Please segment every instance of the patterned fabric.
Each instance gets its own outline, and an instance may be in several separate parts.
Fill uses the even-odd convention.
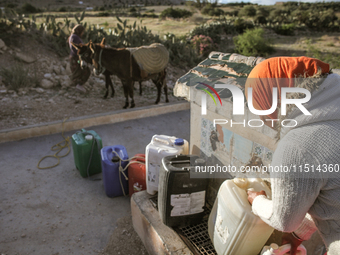
[[[164,70],[164,69],[167,65],[169,61],[169,53],[167,49],[162,44],[158,43],[154,43],[149,46],[144,46],[133,48],[127,48],[135,59],[141,70],[143,70],[147,73],[158,73]]]
[[[79,56],[74,56],[70,55],[69,58],[70,64],[70,68],[72,73],[71,78],[71,80],[74,86],[78,85],[76,84],[82,85],[87,81],[91,73],[90,69],[87,67],[86,67],[82,69],[78,63],[79,58],[77,57]]]

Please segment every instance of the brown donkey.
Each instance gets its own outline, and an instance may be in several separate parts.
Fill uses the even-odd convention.
[[[131,53],[129,49],[123,48],[113,48],[105,47],[105,37],[101,43],[102,44],[95,44],[90,41],[88,44],[81,46],[88,48],[83,53],[79,54],[80,51],[78,49],[78,54],[82,61],[87,55],[92,59],[92,63],[95,69],[95,73],[103,73],[107,71],[111,74],[116,75],[122,82],[126,100],[123,108],[126,109],[129,105],[129,95],[131,99],[131,103],[130,107],[133,108],[135,105],[133,97],[133,85],[135,81],[139,82],[151,79],[155,84],[157,88],[157,98],[155,104],[158,104],[160,100],[161,92],[163,86],[166,99],[166,102],[169,102],[167,92],[167,86],[165,78],[166,76],[166,70],[165,68],[161,71],[157,73],[145,73],[140,67]],[[72,45],[74,46],[79,49],[78,45]]]
[[[90,45],[88,44],[76,44],[72,43],[75,48],[76,48],[78,52],[77,53],[79,57],[80,61],[80,65],[82,69],[83,68],[87,66],[87,64],[92,64],[92,59],[91,57],[92,53],[88,46]],[[112,74],[108,71],[106,70],[102,73],[105,77],[106,92],[103,98],[105,99],[108,97],[109,91],[110,86],[111,88],[111,97],[114,97],[115,91],[110,77]],[[139,85],[139,95],[142,95],[142,83],[140,80]]]

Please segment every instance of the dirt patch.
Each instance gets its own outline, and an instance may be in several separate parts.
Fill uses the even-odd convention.
[[[141,240],[133,228],[132,221],[132,216],[131,215],[121,218],[117,221],[117,227],[112,234],[108,243],[102,254],[103,255],[121,254],[122,255],[144,255],[148,254],[148,253],[143,244]]]
[[[78,92],[74,88],[64,89],[59,88],[49,89],[35,89],[23,90],[18,93],[11,91],[0,95],[0,130],[8,129],[56,121],[62,121],[66,118],[72,119],[73,118],[108,112],[117,110],[121,110],[125,102],[121,85],[116,86],[116,94],[113,98],[105,99],[102,98],[105,93],[105,87],[100,84],[94,84],[92,89],[88,94],[84,95]],[[157,92],[154,85],[148,83],[143,85],[143,93],[141,97],[137,92],[134,98],[137,107],[145,106],[154,104]],[[172,102],[182,100],[172,96],[172,88],[169,88],[169,100]],[[165,98],[162,94],[161,103],[165,103]]]
[[[125,99],[122,86],[120,80],[114,76],[111,77],[114,84],[115,93],[114,97],[103,98],[106,91],[105,84],[105,78],[102,76],[96,77],[92,74],[86,86],[91,89],[86,95],[79,92],[71,84],[69,79],[68,62],[68,57],[61,58],[47,47],[37,43],[32,37],[22,37],[19,39],[26,42],[22,46],[18,45],[8,46],[6,48],[0,56],[0,64],[9,70],[20,62],[17,56],[17,52],[36,58],[36,61],[29,63],[21,63],[25,69],[29,70],[28,76],[28,80],[32,81],[34,79],[40,81],[39,86],[30,85],[29,87],[14,90],[10,85],[5,83],[4,79],[0,79],[0,130],[15,128],[49,122],[56,121],[62,121],[67,118],[69,119],[96,114],[109,112],[117,110],[121,110],[125,103]],[[156,87],[151,80],[142,83],[142,95],[139,95],[139,84],[135,83],[134,99],[137,107],[153,105],[156,100],[157,94]],[[177,79],[186,73],[188,69],[183,69],[174,67],[169,64],[167,70],[167,78],[169,101],[172,102],[183,100],[173,96],[173,87]],[[161,103],[165,102],[164,92],[162,90]],[[43,88],[41,87],[44,81],[48,85]]]

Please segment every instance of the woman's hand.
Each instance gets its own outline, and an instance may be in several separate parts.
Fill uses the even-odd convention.
[[[280,245],[289,244],[291,245],[291,249],[289,254],[291,255],[295,255],[297,254],[297,250],[298,246],[302,243],[302,240],[295,237],[290,233],[284,233],[282,237],[282,244]]]
[[[260,195],[265,195],[266,197],[266,195],[265,191],[256,192],[254,191],[248,190],[247,192],[248,196],[248,200],[251,205],[252,205],[253,201],[256,197]]]

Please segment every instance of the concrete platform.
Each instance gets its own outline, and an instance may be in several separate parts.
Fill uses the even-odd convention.
[[[133,226],[135,230],[138,234],[150,255],[159,255],[163,254],[172,255],[193,255],[186,245],[174,230],[170,228],[163,224],[161,220],[158,212],[153,206],[149,200],[151,196],[145,191],[136,193],[132,196],[131,201],[131,207]]]

